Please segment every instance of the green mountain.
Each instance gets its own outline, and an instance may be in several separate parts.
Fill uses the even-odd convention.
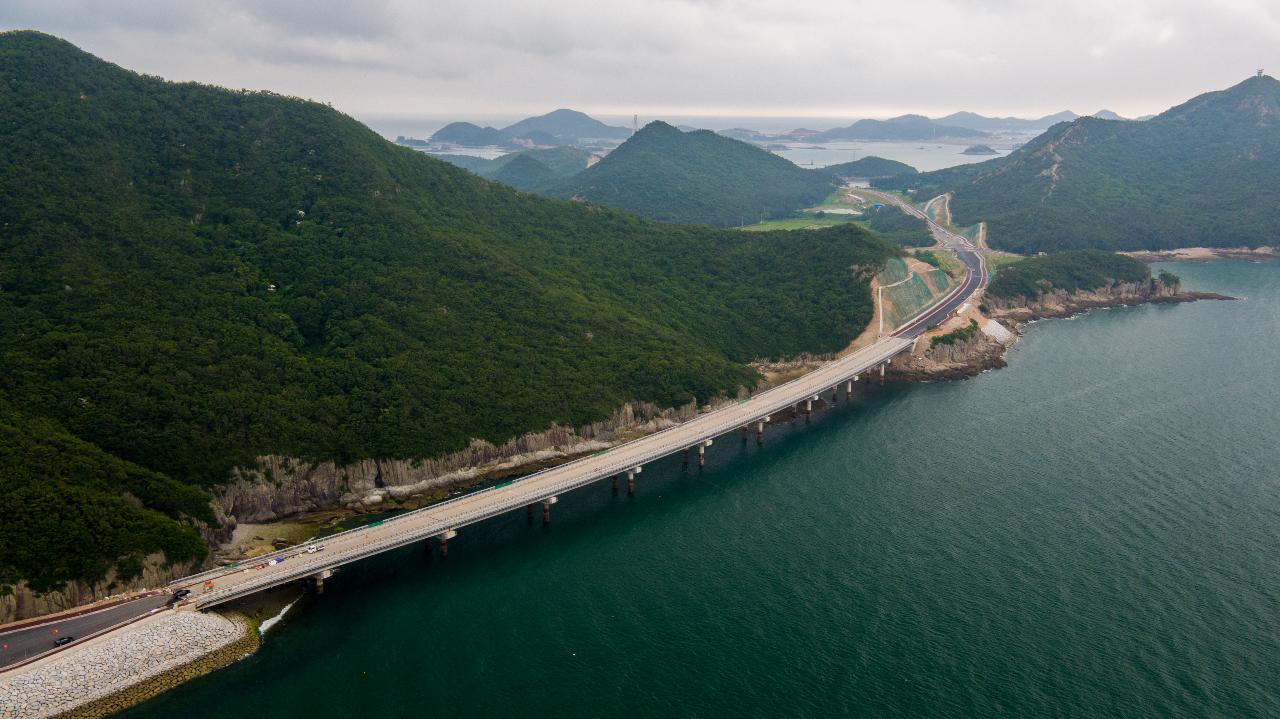
[[[501,167],[493,174],[492,179],[522,191],[528,192],[535,191],[549,186],[561,178],[552,169],[542,162],[528,155],[522,154]]]
[[[493,127],[483,127],[467,122],[452,122],[435,132],[429,140],[433,143],[442,143],[473,147],[499,146],[507,144],[509,137]]]
[[[868,156],[856,160],[825,167],[822,171],[842,178],[855,179],[864,179],[881,178],[917,174],[917,170],[908,164],[875,156]]]
[[[990,243],[1023,253],[1085,247],[1128,250],[1200,246],[1274,246],[1280,237],[1280,203],[1275,202],[1275,188],[1280,185],[1280,81],[1259,75],[1223,91],[1207,93],[1143,122],[1104,120],[1088,117],[1055,127],[1005,158],[875,184],[914,189],[917,198],[954,190],[951,209],[958,225],[988,221]]]
[[[483,158],[463,155],[432,155],[437,158],[464,168],[482,177],[499,181],[526,192],[543,190],[558,181],[575,175],[586,168],[591,153],[578,148],[563,146],[529,150],[508,154],[492,160]],[[518,165],[513,169],[507,169],[512,164]]]
[[[555,137],[562,144],[573,144],[588,140],[619,140],[628,138],[632,133],[629,128],[607,125],[583,113],[569,109],[559,109],[543,115],[524,119],[502,130],[508,137],[529,137],[530,133],[539,132]]]
[[[717,226],[736,226],[766,218],[782,217],[823,200],[832,190],[832,176],[802,168],[766,150],[704,130],[685,132],[657,120],[645,127],[589,169],[549,190],[548,194],[617,207],[662,221]]]
[[[206,486],[270,453],[343,463],[363,458],[423,458],[462,448],[474,437],[499,442],[528,431],[600,420],[628,400],[674,405],[754,384],[757,375],[743,363],[753,358],[839,350],[872,316],[866,276],[897,250],[856,228],[754,234],[662,225],[606,208],[522,194],[385,139],[325,105],[270,94],[163,81],[108,64],[60,40],[33,32],[0,33],[0,397],[3,450],[1,479],[0,586],[21,576],[46,585],[70,578],[94,579],[111,561],[129,563],[160,546],[173,561],[193,556],[185,523],[208,515],[176,486]],[[83,537],[91,526],[92,541],[41,544],[39,537]],[[10,529],[19,508],[36,514],[21,519],[24,535]]]
[[[920,115],[904,115],[883,121],[867,119],[857,121],[848,127],[831,129],[814,136],[812,141],[823,142],[842,140],[899,140],[910,141],[949,138],[975,138],[986,137],[988,133],[982,131],[960,126],[942,124]]]
[[[495,145],[502,146],[519,146],[522,142],[526,147],[530,143],[540,146],[572,145],[601,140],[623,140],[632,134],[628,128],[607,125],[583,113],[568,109],[559,109],[543,115],[524,119],[505,128],[482,127],[468,122],[452,122],[431,135],[431,142],[480,147]]]

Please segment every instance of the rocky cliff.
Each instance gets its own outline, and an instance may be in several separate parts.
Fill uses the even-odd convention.
[[[312,462],[276,455],[260,457],[254,467],[237,469],[231,481],[216,490],[215,505],[230,527],[239,522],[262,523],[306,512],[340,508],[369,512],[393,508],[400,502],[444,489],[468,485],[485,479],[552,464],[577,455],[602,450],[633,437],[667,428],[695,416],[700,411],[693,403],[680,408],[660,409],[648,403],[635,403],[622,406],[609,419],[578,428],[554,426],[543,432],[526,434],[499,445],[476,439],[464,450],[433,459],[369,459],[341,466],[330,462]],[[702,409],[707,410],[734,400],[726,399]]]
[[[119,595],[164,586],[168,581],[192,573],[197,568],[189,564],[166,565],[162,554],[154,554],[144,558],[142,574],[130,579],[121,579],[113,568],[103,580],[91,584],[79,581],[67,583],[62,589],[43,593],[36,593],[29,589],[25,583],[19,582],[10,594],[0,597],[0,624],[62,611]]]
[[[1234,299],[1214,293],[1183,291],[1177,285],[1171,286],[1155,282],[1115,283],[1103,288],[1088,291],[1066,292],[1059,290],[1052,290],[1035,297],[1022,296],[1010,298],[985,297],[984,304],[992,317],[1017,321],[1027,321],[1036,319],[1068,317],[1090,309],[1152,303],[1188,302],[1203,299]]]
[[[979,332],[971,338],[948,344],[930,347],[927,338],[921,338],[912,353],[900,355],[891,362],[886,377],[892,381],[914,382],[961,379],[973,376],[987,370],[1005,367],[1004,353],[1017,339],[1011,333],[1000,335],[1006,339],[999,339],[985,332]]]

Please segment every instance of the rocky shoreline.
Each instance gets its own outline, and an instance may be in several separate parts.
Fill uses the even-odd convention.
[[[1181,291],[1164,294],[1152,295],[1123,294],[1112,297],[1097,295],[1093,293],[1083,293],[1060,300],[1005,307],[992,312],[992,317],[1018,323],[1045,319],[1066,318],[1075,316],[1093,309],[1102,309],[1150,304],[1173,304],[1209,300],[1232,301],[1238,298],[1211,292],[1189,291]]]

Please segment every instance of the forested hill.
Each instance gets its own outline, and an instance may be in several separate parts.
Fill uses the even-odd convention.
[[[620,211],[526,195],[390,142],[324,105],[270,94],[166,82],[120,69],[45,34],[0,33],[0,249],[0,466],[0,584],[38,576],[43,583],[93,574],[107,563],[162,549],[177,559],[191,556],[190,533],[166,531],[202,510],[162,489],[165,482],[207,486],[267,452],[344,462],[371,457],[425,457],[460,448],[473,436],[498,441],[557,422],[573,425],[602,418],[629,399],[673,405],[733,390],[756,379],[743,362],[756,357],[836,350],[861,331],[872,314],[865,273],[896,251],[852,226],[811,233],[746,233],[660,225]],[[93,537],[64,559],[62,537],[84,537],[88,525]]]
[[[685,132],[658,120],[646,126],[595,165],[549,190],[549,194],[620,208],[662,221],[726,227],[790,214],[824,199],[833,189],[832,176],[802,168],[766,150],[704,130]]]
[[[504,134],[515,137],[523,137],[532,132],[541,132],[552,136],[563,142],[575,142],[586,139],[625,139],[631,135],[631,130],[627,128],[607,125],[581,112],[569,109],[558,109],[544,115],[527,118],[503,129]]]
[[[867,156],[852,161],[824,167],[822,171],[842,178],[863,179],[882,178],[917,174],[917,169],[905,163],[875,156]]]
[[[1000,268],[986,290],[987,297],[1006,299],[1021,297],[1034,299],[1048,291],[1057,290],[1072,292],[1098,290],[1114,284],[1148,282],[1151,277],[1150,269],[1140,261],[1128,256],[1099,250],[1076,250],[1066,252],[1025,258]]]
[[[1127,250],[1201,246],[1268,246],[1280,243],[1280,206],[1274,195],[1280,184],[1280,81],[1259,75],[1226,90],[1204,94],[1142,123],[1086,118],[1058,125],[1011,155],[979,164],[885,181],[878,184],[916,189],[917,198],[954,190],[951,210],[958,225],[987,221],[990,242],[1001,248],[1030,252],[1086,247]]]
[[[586,169],[590,153],[585,150],[568,146],[551,148],[533,149],[512,153],[493,159],[464,155],[432,155],[438,158],[464,168],[482,177],[494,179],[526,192],[538,191]]]

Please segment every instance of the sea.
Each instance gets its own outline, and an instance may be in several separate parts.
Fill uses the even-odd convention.
[[[996,135],[978,140],[943,140],[903,142],[871,141],[821,143],[805,142],[768,143],[766,148],[804,168],[818,168],[871,156],[877,156],[906,163],[921,171],[929,171],[987,160],[1006,155],[1036,135],[1011,133]],[[773,133],[795,128],[826,129],[851,123],[825,118],[668,117],[663,120],[682,127],[718,130],[740,127]],[[398,136],[426,139],[448,121],[435,117],[413,118],[374,116],[361,118],[374,130],[393,140]],[[458,154],[493,159],[508,153],[509,149],[498,147],[457,147],[434,150],[430,154]],[[479,124],[500,127],[516,121],[519,117],[495,116],[475,120]],[[966,149],[979,142],[993,149],[995,154],[975,155],[963,154]],[[631,126],[630,118],[603,116],[602,120],[617,126]]]
[[[603,717],[1280,717],[1280,352],[1280,263],[1160,264],[1182,277],[1185,287],[1231,294],[1241,300],[1122,308],[1030,324],[1003,368],[963,381],[869,387],[806,420],[774,423],[761,446],[730,436],[716,441],[702,470],[671,458],[646,467],[631,498],[601,482],[560,498],[549,526],[528,523],[522,511],[461,530],[444,561],[415,545],[346,567],[270,632],[258,653],[124,713],[129,718],[510,716]]]

